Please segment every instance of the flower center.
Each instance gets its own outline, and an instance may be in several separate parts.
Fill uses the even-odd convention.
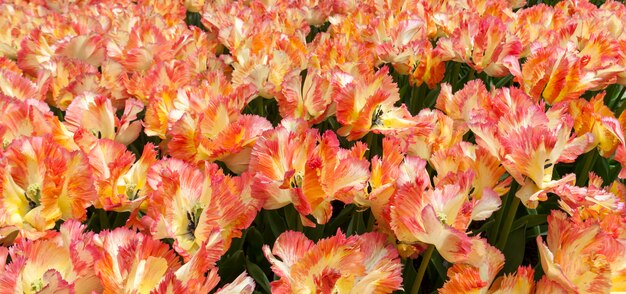
[[[126,194],[128,200],[132,200],[136,199],[141,189],[136,189],[136,184],[129,184],[126,188],[125,194]]]
[[[188,222],[187,229],[187,233],[193,238],[195,238],[195,230],[197,227],[199,223],[200,216],[202,215],[203,209],[199,204],[197,204],[191,209],[192,210],[187,212],[187,218]]]
[[[36,207],[40,204],[41,192],[41,186],[38,184],[30,184],[24,194],[24,195],[28,202],[30,209],[34,209]]]
[[[381,117],[383,113],[382,107],[379,105],[378,105],[372,114],[371,123],[372,126],[377,126],[382,124]]]
[[[297,188],[302,187],[302,184],[303,178],[301,174],[302,173],[296,173],[292,178],[290,182],[290,187],[293,188]]]
[[[34,280],[36,281],[31,282],[30,286],[30,290],[33,292],[38,292],[42,290],[44,286],[43,279],[39,278],[41,279]]]

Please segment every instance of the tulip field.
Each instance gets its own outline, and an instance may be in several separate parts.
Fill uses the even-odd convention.
[[[353,293],[626,293],[626,7],[621,1],[565,0],[147,0],[0,0],[0,294],[27,293],[301,293],[310,294]]]

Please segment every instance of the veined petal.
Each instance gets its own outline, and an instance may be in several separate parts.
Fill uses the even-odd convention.
[[[312,249],[315,243],[299,232],[288,231],[280,235],[275,242],[270,252],[269,246],[265,245],[263,247],[263,251],[266,257],[272,264],[272,269],[280,278],[290,279],[291,275],[290,274],[292,266],[300,260],[308,251]],[[279,261],[276,257],[280,257]]]
[[[217,290],[215,293],[218,294],[235,294],[239,293],[244,294],[249,294],[253,293],[256,285],[253,279],[248,276],[246,272],[244,272],[237,277],[234,281]]]
[[[525,266],[520,266],[515,274],[506,275],[501,278],[497,279],[493,284],[490,290],[491,292],[496,294],[513,293],[527,294],[533,293],[535,284],[534,277],[534,271],[532,268]]]
[[[256,172],[253,189],[261,199],[266,199],[264,207],[268,209],[275,209],[286,205],[291,202],[297,205],[301,204],[302,195],[298,195],[298,190],[302,187],[304,172],[307,160],[311,155],[319,136],[315,130],[309,128],[305,121],[285,119],[276,129],[266,131],[258,140],[252,151],[249,169]],[[308,215],[310,211],[301,210],[304,215]]]

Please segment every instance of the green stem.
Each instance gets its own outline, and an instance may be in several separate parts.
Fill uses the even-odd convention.
[[[419,290],[427,268],[435,248],[431,243],[422,256],[422,260],[415,279],[411,288],[411,294],[417,294]]]
[[[508,209],[504,224],[503,225],[502,230],[499,236],[498,241],[495,246],[502,251],[506,245],[515,217],[518,207],[520,203],[520,199],[513,194],[509,195],[513,197],[510,207]]]

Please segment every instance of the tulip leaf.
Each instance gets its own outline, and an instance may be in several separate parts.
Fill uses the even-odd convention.
[[[317,242],[319,240],[324,237],[324,231],[325,225],[322,225],[318,224],[314,227],[304,227],[303,230],[306,236],[313,241]]]
[[[355,206],[351,204],[344,207],[339,213],[336,217],[332,218],[330,222],[325,226],[324,230],[324,234],[327,235],[335,234],[338,229],[350,221],[351,217],[355,210]]]
[[[245,242],[246,241],[248,248],[248,249],[261,250],[262,245],[266,243],[263,237],[263,236],[256,227],[251,226],[247,231],[246,238]]]
[[[576,184],[580,186],[586,185],[588,179],[589,173],[597,162],[599,156],[598,152],[594,149],[581,156],[581,159],[577,163],[575,168],[576,178]],[[603,169],[604,175],[608,175],[608,166],[605,173]]]
[[[522,263],[524,256],[526,244],[526,224],[522,224],[522,225],[516,228],[509,234],[508,239],[502,253],[504,254],[506,262],[502,271],[504,274],[515,272],[518,267]]]
[[[534,240],[537,236],[542,235],[546,235],[548,227],[548,225],[546,224],[535,227],[538,229],[536,230],[527,230],[526,236],[527,240]]]
[[[231,255],[227,256],[223,256],[218,262],[218,273],[221,278],[221,282],[227,283],[233,280],[245,270],[244,266],[245,262],[245,255],[242,250],[238,250]]]
[[[363,220],[363,213],[361,212],[354,212],[351,219],[347,229],[345,233],[349,236],[362,234],[365,230],[365,224]]]
[[[477,235],[483,232],[485,232],[489,230],[494,225],[495,221],[494,219],[489,219],[491,220],[486,221],[477,229],[472,231],[472,235]]]
[[[519,228],[523,224],[525,224],[527,228],[529,228],[541,225],[547,223],[547,215],[545,214],[539,214],[535,215],[527,215],[520,217],[516,220],[514,222],[512,227],[515,228]]]
[[[447,278],[447,266],[448,262],[444,260],[443,259],[439,253],[435,250],[432,255],[430,259],[432,266],[434,267],[441,282],[445,281]]]
[[[240,238],[233,238],[231,242],[230,248],[233,249],[238,250],[242,250],[243,248],[244,242],[246,238],[247,233],[247,229],[246,232],[245,230]]]
[[[404,283],[403,281],[403,287],[406,291],[410,290],[416,277],[417,273],[417,272],[413,264],[414,260],[409,258],[404,260],[405,263],[403,268],[404,268],[402,276],[403,276]],[[403,292],[398,291],[394,293],[405,293]]]
[[[424,105],[428,108],[432,108],[436,103],[438,97],[440,93],[440,87],[439,85],[435,88],[430,90],[426,96],[425,99],[425,103],[426,101],[427,105]],[[428,86],[424,85],[422,86],[426,87]]]
[[[289,230],[298,231],[299,231],[302,226],[302,224],[299,213],[293,205],[289,205],[284,208],[285,219]]]
[[[277,210],[267,210],[269,211],[264,211],[264,215],[266,223],[268,223],[271,230],[275,237],[277,237],[282,233],[286,231],[287,231],[287,227],[284,221],[284,220],[280,215]]]
[[[510,75],[510,74],[500,79],[495,83],[495,87],[497,88],[501,88],[506,85],[510,84],[510,81],[511,83],[513,79],[513,75]]]
[[[249,275],[254,279],[258,286],[259,286],[268,293],[271,293],[271,290],[268,278],[267,277],[261,268],[257,265],[253,263],[248,260],[246,260],[246,268]]]

